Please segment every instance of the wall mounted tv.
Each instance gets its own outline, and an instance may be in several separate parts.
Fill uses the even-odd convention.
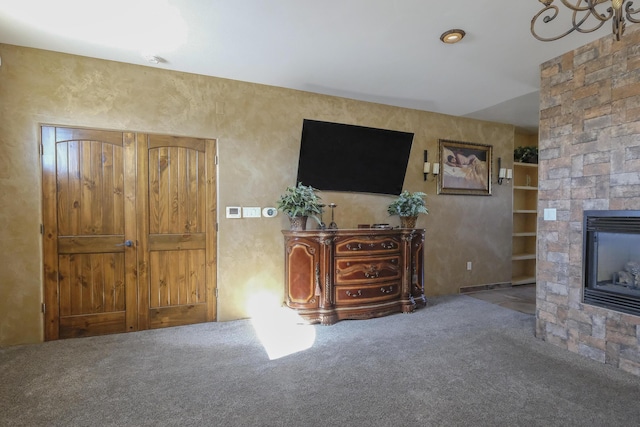
[[[372,193],[396,195],[401,194],[414,134],[405,132],[326,122],[304,119],[302,132],[297,181],[321,190]]]

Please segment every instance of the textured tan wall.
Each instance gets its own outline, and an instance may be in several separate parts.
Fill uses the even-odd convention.
[[[529,134],[516,131],[514,142],[514,147],[525,146],[538,146],[538,134]]]
[[[283,262],[281,229],[287,227],[286,217],[233,220],[224,219],[224,206],[273,206],[284,188],[295,183],[302,118],[306,118],[414,132],[415,136],[405,186],[410,191],[427,191],[430,214],[419,219],[418,226],[427,228],[426,255],[426,292],[429,296],[457,293],[462,286],[508,282],[511,275],[511,186],[495,185],[493,197],[437,196],[435,182],[423,182],[421,170],[423,150],[428,148],[431,162],[436,158],[438,138],[494,145],[494,155],[502,157],[510,168],[515,129],[511,126],[228,80],[175,72],[0,44],[0,148],[0,219],[2,223],[0,257],[0,345],[36,342],[42,340],[41,294],[41,213],[38,132],[41,123],[193,136],[219,139],[219,251],[218,255],[219,321],[247,317],[247,300],[259,290],[282,297]],[[356,194],[322,193],[324,201],[337,203],[336,221],[342,229],[361,223],[399,223],[397,218],[387,218],[386,207],[393,197]],[[466,261],[473,261],[473,271],[465,271]]]

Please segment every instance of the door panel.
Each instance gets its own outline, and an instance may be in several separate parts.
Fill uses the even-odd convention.
[[[200,304],[206,302],[205,265],[205,250],[179,250],[177,251],[154,251],[150,253],[151,266],[150,273],[150,308],[156,308],[174,305]]]
[[[65,317],[75,315],[98,314],[110,312],[120,312],[125,310],[124,279],[124,254],[72,254],[72,255],[59,255],[59,262],[60,316]]]
[[[135,217],[127,207],[126,198],[135,199],[135,176],[128,178],[124,171],[135,161],[135,135],[130,133],[81,130],[64,128],[42,127],[43,162],[43,204],[45,292],[45,339],[53,339],[114,333],[137,329],[135,322],[137,284],[135,275],[136,261],[135,246],[125,247],[124,240],[135,239]]]
[[[92,141],[70,141],[56,143],[58,199],[58,227],[60,235],[124,234],[123,201],[123,173],[122,144],[116,145]]]
[[[52,339],[113,333],[215,320],[216,311],[215,302],[215,141],[189,138],[42,126],[43,215],[44,237],[45,339]]]

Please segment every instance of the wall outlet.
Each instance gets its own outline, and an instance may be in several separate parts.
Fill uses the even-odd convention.
[[[472,269],[472,263],[473,262],[469,261],[466,263],[466,267],[468,271],[471,271]]]

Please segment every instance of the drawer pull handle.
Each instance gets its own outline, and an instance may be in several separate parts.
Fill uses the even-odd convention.
[[[361,290],[359,290],[356,292],[352,293],[351,291],[347,290],[346,293],[346,295],[354,298],[362,296],[362,294]]]
[[[393,242],[389,243],[383,243],[381,244],[382,248],[387,249],[393,249],[395,246]]]
[[[377,270],[376,266],[370,266],[368,270],[369,271],[365,271],[364,274],[366,278],[378,278],[380,273],[379,270]]]
[[[393,292],[393,286],[389,286],[388,289],[383,288],[385,287],[380,288],[381,292],[385,294],[389,294]]]
[[[358,243],[358,244],[352,247],[351,244],[347,244],[346,247],[349,250],[355,251],[362,250],[362,246],[361,243]]]

